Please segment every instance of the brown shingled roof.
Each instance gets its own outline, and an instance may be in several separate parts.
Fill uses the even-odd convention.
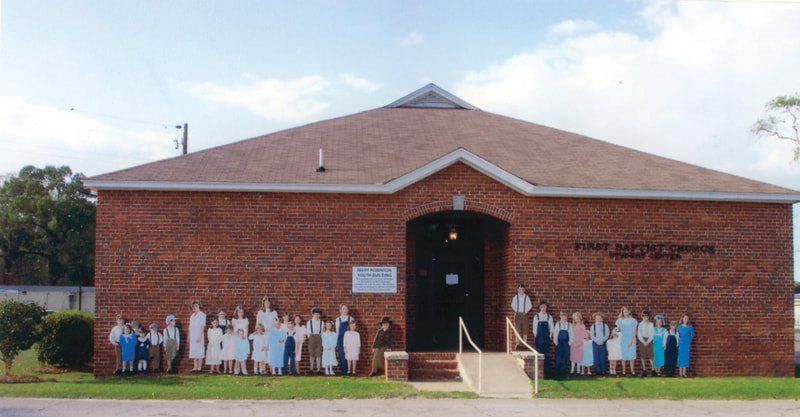
[[[343,117],[318,122],[181,156],[94,177],[89,180],[120,181],[297,184],[382,184],[418,168],[458,148],[462,148],[535,185],[543,186],[608,189],[759,193],[797,193],[791,190],[672,160],[579,135],[479,110],[419,108],[380,108]],[[325,173],[315,172],[319,148],[325,149]]]

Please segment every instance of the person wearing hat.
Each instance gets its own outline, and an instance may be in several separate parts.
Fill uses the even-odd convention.
[[[393,341],[393,336],[391,330],[392,321],[388,316],[383,316],[380,322],[381,327],[376,334],[372,347],[373,351],[372,367],[369,376],[373,376],[383,372],[385,359],[384,354],[386,350],[390,349]]]
[[[322,364],[323,347],[322,346],[322,335],[324,324],[321,319],[322,311],[319,307],[314,307],[311,311],[313,317],[306,322],[306,333],[308,340],[309,358],[310,356],[309,369],[310,372],[315,374],[321,372]]]
[[[174,363],[176,357],[180,347],[180,334],[179,330],[176,326],[176,317],[170,313],[165,320],[166,327],[163,332],[163,341],[166,363],[166,372],[169,373],[177,372],[177,368]]]

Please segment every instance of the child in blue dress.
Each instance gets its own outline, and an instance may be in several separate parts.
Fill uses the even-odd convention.
[[[129,325],[125,325],[119,339],[119,343],[122,357],[122,373],[125,373],[127,367],[128,372],[133,372],[133,366],[136,356],[136,345],[138,341],[136,336],[132,332],[132,327]]]
[[[237,338],[235,346],[235,364],[234,366],[235,370],[234,372],[237,376],[240,372],[244,375],[248,375],[246,367],[246,362],[250,352],[250,344],[245,332],[243,329],[239,328],[237,331]]]
[[[334,325],[332,321],[327,321],[325,324],[325,329],[321,334],[323,352],[322,355],[322,365],[325,370],[325,375],[334,375],[333,367],[338,365],[336,354],[338,338],[337,334],[334,330]]]
[[[658,315],[655,319],[655,324],[653,340],[654,360],[654,371],[656,375],[661,375],[665,360],[664,340],[667,332],[663,326],[664,320],[662,316]]]
[[[692,340],[695,338],[695,332],[694,328],[690,323],[689,315],[684,314],[681,320],[681,324],[678,328],[679,341],[677,362],[680,377],[687,377],[687,369],[690,365],[690,352]]]
[[[150,339],[147,334],[146,335],[144,331],[141,327],[136,330],[137,342],[135,355],[137,363],[137,370],[140,372],[146,372],[148,363],[150,360],[150,348],[151,344]]]
[[[670,377],[674,376],[677,364],[678,352],[678,347],[680,343],[680,336],[677,330],[678,323],[676,321],[672,321],[668,332],[666,332],[663,344],[665,350],[664,373]]]
[[[268,359],[270,370],[272,375],[283,375],[282,370],[284,365],[283,361],[285,349],[285,343],[287,335],[286,331],[283,330],[280,321],[274,321],[273,326],[269,333],[267,341],[268,347]]]

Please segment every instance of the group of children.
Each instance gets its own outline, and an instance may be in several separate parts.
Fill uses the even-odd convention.
[[[268,297],[262,299],[262,309],[258,311],[253,333],[249,333],[250,322],[241,306],[235,308],[235,319],[229,320],[222,309],[206,330],[207,317],[197,301],[193,302],[188,331],[189,357],[193,363],[192,373],[203,372],[203,363],[208,366],[210,373],[239,374],[248,375],[246,363],[248,359],[253,360],[252,371],[254,375],[298,375],[298,365],[302,359],[303,345],[308,343],[310,373],[321,373],[323,368],[326,375],[334,375],[334,367],[341,365],[341,372],[346,375],[356,375],[361,346],[361,338],[355,321],[350,315],[347,305],[340,305],[339,317],[334,320],[322,321],[322,310],[316,307],[311,310],[312,317],[303,325],[301,316],[297,315],[292,318],[287,314],[280,320]],[[147,334],[136,322],[126,323],[121,316],[117,316],[117,325],[110,331],[109,340],[114,347],[117,360],[117,373],[127,373],[149,370],[160,372],[162,346],[165,353],[168,373],[176,369],[174,362],[180,345],[180,337],[173,314],[166,318],[167,327],[162,334],[155,323],[151,324]],[[384,351],[390,348],[393,340],[390,329],[391,321],[388,317],[383,317],[373,345],[374,352],[371,375],[379,373],[383,368]],[[132,367],[133,362],[137,363],[136,371]]]
[[[566,312],[560,312],[558,321],[554,321],[548,310],[548,304],[544,302],[539,303],[539,310],[534,316],[532,326],[528,325],[528,314],[532,306],[524,286],[520,285],[512,301],[512,308],[515,313],[515,329],[523,341],[527,339],[528,329],[532,328],[536,351],[542,353],[546,371],[554,370],[559,377],[569,374],[590,375],[593,367],[597,375],[618,375],[617,368],[621,364],[622,375],[635,375],[635,365],[638,350],[641,366],[640,377],[649,373],[654,376],[674,376],[677,368],[679,376],[686,377],[690,363],[691,345],[696,333],[688,315],[683,315],[680,322],[673,321],[665,328],[666,317],[658,315],[651,322],[649,310],[643,310],[640,322],[632,316],[629,308],[623,307],[612,328],[608,326],[602,313],[593,314],[594,323],[587,329],[580,311],[573,313],[571,322]],[[554,363],[551,367],[550,358],[551,342],[555,347]]]
[[[174,372],[173,364],[180,345],[180,334],[175,324],[175,316],[169,315],[166,319],[166,327],[161,334],[156,323],[150,324],[146,330],[136,320],[127,324],[121,315],[117,315],[116,322],[109,335],[109,340],[114,348],[116,360],[116,374],[122,373],[145,372],[161,372],[161,351],[163,346],[167,367],[166,372]]]

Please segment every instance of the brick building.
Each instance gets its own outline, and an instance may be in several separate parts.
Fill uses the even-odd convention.
[[[201,299],[210,317],[220,307],[232,314],[234,304],[243,304],[253,324],[261,296],[270,295],[278,311],[307,315],[315,303],[332,319],[340,302],[350,304],[366,346],[383,314],[394,318],[397,350],[417,351],[454,349],[457,344],[457,318],[463,316],[473,337],[487,350],[504,349],[504,317],[511,316],[510,300],[518,283],[525,283],[534,300],[546,299],[555,311],[605,312],[615,317],[621,306],[629,306],[638,314],[644,307],[675,320],[685,311],[692,316],[698,333],[693,352],[693,370],[702,375],[793,375],[792,203],[800,199],[800,193],[790,190],[666,159],[582,136],[482,111],[430,84],[385,107],[283,131],[91,178],[85,184],[98,192],[96,289],[97,293],[96,374],[107,375],[113,370],[113,355],[105,337],[117,311],[143,322],[162,322],[168,312],[176,314],[187,330],[190,300]],[[353,270],[358,267],[381,267],[378,278]],[[188,369],[187,346],[182,346],[183,370]]]

